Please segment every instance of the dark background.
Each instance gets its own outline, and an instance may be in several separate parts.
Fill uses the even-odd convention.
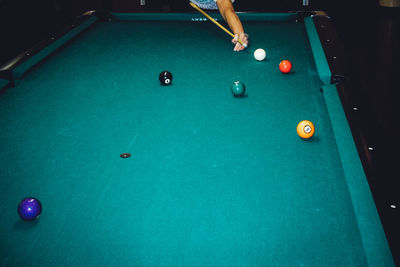
[[[79,15],[88,10],[94,10],[111,9],[118,12],[193,12],[195,11],[188,5],[186,0],[146,0],[146,6],[140,6],[140,0],[43,0],[39,1],[19,0],[0,0],[0,31],[1,41],[0,64],[13,57],[21,51],[30,47],[52,33],[69,24]],[[363,17],[366,24],[369,17],[376,16],[375,8],[378,0],[358,0],[354,1],[338,0],[311,0],[309,9],[316,10],[323,10],[328,11],[333,18],[344,18]],[[271,1],[249,0],[236,0],[235,7],[236,11],[274,12],[279,11],[296,11],[302,9],[302,0],[285,0]],[[341,23],[342,19],[337,21]]]
[[[346,99],[352,108],[345,108],[351,127],[384,228],[396,262],[400,267],[400,174],[399,170],[400,160],[399,108],[400,104],[400,67],[396,64],[400,62],[400,8],[383,8],[378,5],[378,0],[310,0],[310,6],[305,8],[300,0],[261,1],[257,0],[236,0],[234,6],[237,11],[269,12],[305,10],[323,10],[327,12],[343,44],[346,70],[349,78],[344,84],[341,96]],[[184,0],[146,0],[146,6],[140,6],[140,0],[116,0],[112,1],[98,0],[44,0],[40,1],[20,0],[0,0],[0,66],[20,53],[70,25],[79,15],[88,10],[111,10],[119,12],[193,12],[192,8]]]

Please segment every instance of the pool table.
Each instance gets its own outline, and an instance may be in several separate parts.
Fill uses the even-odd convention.
[[[324,42],[319,33],[318,15],[302,16],[298,13],[239,13],[250,39],[249,48],[235,53],[229,36],[198,13],[172,14],[113,13],[106,16],[89,12],[68,30],[25,53],[0,69],[4,87],[0,94],[0,266],[371,266],[395,266],[336,86],[339,76],[333,73],[332,58],[325,53]],[[34,222],[24,222],[17,215],[18,202],[29,195],[42,201],[42,215]],[[315,126],[315,135],[309,139],[300,138],[295,129],[301,120],[311,120]],[[233,97],[230,87],[234,81],[240,81],[247,87],[244,97]],[[172,85],[161,86],[158,76],[165,69],[173,74]],[[293,63],[292,71],[285,75],[279,71],[279,62],[286,59]],[[255,61],[253,51],[263,47],[267,53],[266,61]],[[221,16],[213,13],[213,17],[222,22]]]

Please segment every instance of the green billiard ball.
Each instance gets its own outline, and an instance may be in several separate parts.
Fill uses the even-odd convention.
[[[233,94],[235,97],[239,96],[243,96],[245,92],[245,88],[244,84],[239,81],[236,81],[232,84],[231,89],[231,90]]]

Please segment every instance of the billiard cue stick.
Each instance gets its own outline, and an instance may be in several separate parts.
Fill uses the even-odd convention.
[[[224,31],[229,34],[232,38],[236,38],[234,37],[236,36],[227,29],[211,17],[205,12],[201,9],[195,4],[191,2],[189,2],[191,6],[201,13],[211,21],[219,27]],[[243,41],[238,40],[238,42],[246,48],[248,46],[242,42]]]

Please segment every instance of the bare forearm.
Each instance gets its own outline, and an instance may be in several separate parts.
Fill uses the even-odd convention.
[[[244,31],[242,24],[233,9],[229,8],[227,9],[226,9],[223,15],[222,15],[229,26],[235,35],[236,34],[243,33]]]
[[[217,4],[220,12],[225,21],[227,22],[230,28],[234,34],[234,38],[232,39],[232,43],[235,44],[234,51],[240,51],[246,48],[248,44],[248,36],[249,35],[245,34],[243,26],[239,18],[236,14],[232,4],[231,0],[217,0]]]
[[[228,24],[231,29],[234,33],[235,34],[243,33],[244,31],[242,24],[240,20],[236,14],[232,5],[231,0],[218,0],[217,3],[218,6],[221,14],[224,19]]]

